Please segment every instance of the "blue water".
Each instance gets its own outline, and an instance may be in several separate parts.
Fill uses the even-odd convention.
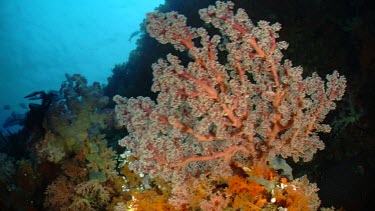
[[[30,103],[23,98],[32,92],[42,90],[58,90],[61,82],[65,80],[65,73],[72,74],[79,73],[85,76],[90,83],[97,81],[105,84],[115,64],[119,64],[127,61],[130,51],[135,48],[136,37],[129,41],[130,35],[139,29],[147,11],[151,11],[165,0],[142,1],[136,0],[113,0],[109,1],[93,0],[0,0],[0,127],[4,121],[13,112],[22,114],[28,110],[21,107],[18,103]],[[12,131],[18,128],[11,128]]]

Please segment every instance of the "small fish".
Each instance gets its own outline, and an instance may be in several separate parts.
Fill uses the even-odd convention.
[[[129,39],[128,40],[130,43],[131,41],[131,39],[141,33],[141,31],[139,30],[137,31],[136,31],[131,34]]]
[[[43,91],[36,91],[30,94],[25,96],[24,98],[28,99],[29,100],[39,100],[43,98],[44,95],[45,97],[46,93]]]
[[[10,110],[11,108],[11,106],[9,105],[4,105],[3,108],[5,110]]]

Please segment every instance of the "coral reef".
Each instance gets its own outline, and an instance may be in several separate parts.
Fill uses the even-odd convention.
[[[99,139],[95,140],[85,141],[85,143],[77,153],[74,158],[67,159],[63,161],[62,168],[64,170],[64,174],[60,174],[60,176],[48,186],[45,193],[46,195],[44,206],[49,209],[54,210],[76,210],[80,209],[87,210],[96,210],[105,208],[110,203],[112,199],[119,195],[121,189],[116,184],[119,179],[117,172],[115,171],[116,163],[114,159],[116,152],[106,146],[107,142],[104,140]]]
[[[126,128],[129,134],[118,143],[128,149],[135,160],[129,163],[129,168],[139,175],[146,175],[153,179],[159,178],[172,183],[172,204],[179,208],[177,201],[191,200],[192,196],[181,195],[179,191],[189,189],[186,181],[208,175],[205,179],[215,181],[221,178],[227,179],[236,175],[234,169],[261,166],[265,165],[264,171],[272,171],[267,162],[278,156],[285,158],[292,157],[294,161],[310,161],[317,150],[324,148],[324,143],[318,138],[318,132],[330,132],[330,126],[322,123],[327,113],[335,108],[335,101],[342,99],[346,85],[346,79],[335,71],[326,77],[327,84],[315,73],[303,80],[301,67],[293,67],[291,61],[282,59],[281,50],[288,48],[287,42],[276,42],[281,25],[277,23],[272,25],[263,20],[254,25],[242,8],[233,13],[233,2],[219,2],[199,11],[202,20],[218,29],[222,35],[210,36],[204,28],[195,28],[187,26],[185,17],[175,12],[163,14],[159,12],[149,13],[146,23],[147,31],[162,44],[170,43],[178,50],[187,52],[192,62],[181,62],[177,56],[168,53],[167,60],[160,59],[152,66],[154,77],[152,91],[158,92],[156,103],[147,97],[129,98],[115,96],[118,123]],[[290,204],[299,204],[296,210],[316,209],[319,205],[315,197],[306,200],[308,195],[313,195],[318,190],[312,186],[311,191],[300,191],[301,198],[295,197],[285,189],[288,199],[280,199],[280,206],[289,208]],[[247,203],[255,204],[260,208],[275,202],[270,197],[253,201],[255,195],[245,196]],[[223,208],[228,205],[224,199],[222,190],[202,196],[206,199],[222,198]],[[261,178],[253,181],[264,186],[269,183]],[[307,184],[298,179],[290,182],[289,186],[296,184]],[[211,210],[208,202],[200,209]],[[272,193],[275,189],[267,190]]]
[[[374,134],[372,112],[374,114],[372,77],[375,71],[372,51],[374,44],[373,7],[365,1],[287,1],[277,5],[273,0],[220,2],[212,0],[167,0],[156,12],[150,13],[142,25],[137,47],[126,62],[115,66],[106,86],[96,83],[89,84],[81,74],[67,75],[59,90],[33,92],[25,97],[30,100],[41,100],[40,104],[30,102],[28,112],[21,121],[24,127],[17,133],[4,132],[0,137],[0,184],[0,205],[5,210],[316,210],[333,210],[333,206],[342,210],[372,210],[371,197],[374,191]],[[341,103],[336,104],[343,94],[346,80],[343,73],[350,83]],[[322,76],[339,67],[340,75],[335,71],[324,80]],[[283,23],[283,31],[280,25],[258,20]]]
[[[96,136],[96,135],[100,134],[100,130],[106,128],[112,117],[111,113],[101,109],[108,105],[108,97],[103,95],[103,92],[99,83],[94,83],[90,87],[87,83],[86,78],[78,74],[72,76],[66,75],[67,81],[63,83],[57,95],[49,107],[43,122],[43,128],[47,130],[43,140],[39,142],[35,145],[40,158],[43,158],[51,162],[58,163],[66,156],[73,152],[78,151],[83,144],[85,139]]]

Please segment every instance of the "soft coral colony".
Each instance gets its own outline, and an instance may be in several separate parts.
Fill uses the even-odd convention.
[[[307,161],[311,160],[315,152],[324,148],[324,144],[318,137],[318,132],[329,132],[330,127],[322,122],[329,111],[335,109],[335,101],[340,100],[344,93],[347,80],[336,71],[326,76],[326,83],[315,73],[306,78],[302,77],[302,67],[293,67],[290,60],[283,60],[282,50],[287,48],[288,43],[276,41],[281,26],[277,23],[272,25],[264,20],[254,24],[242,8],[233,12],[233,2],[218,2],[198,12],[205,23],[213,26],[222,34],[210,36],[206,29],[186,26],[186,17],[175,12],[171,12],[164,14],[159,12],[149,13],[146,25],[148,33],[162,44],[172,44],[177,50],[188,53],[191,62],[181,62],[177,56],[168,53],[167,59],[161,59],[152,66],[154,78],[152,91],[159,93],[155,102],[148,97],[128,98],[115,96],[117,117],[119,124],[125,127],[129,134],[118,142],[127,149],[125,155],[133,159],[126,164],[128,168],[137,174],[143,176],[144,190],[133,191],[133,199],[126,206],[133,209],[145,210],[149,206],[162,209],[195,210],[272,210],[276,209],[293,210],[317,210],[320,204],[316,184],[310,184],[306,178],[293,179],[291,174],[286,173],[289,167],[282,158],[292,157],[296,162],[300,159]],[[166,191],[166,186],[161,184],[168,184],[170,191]],[[284,169],[284,173],[277,173],[279,169]],[[155,199],[164,196],[164,201]],[[149,198],[150,191],[155,193]]]

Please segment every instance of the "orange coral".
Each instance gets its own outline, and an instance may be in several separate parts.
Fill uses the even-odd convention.
[[[276,203],[286,208],[290,211],[302,211],[315,210],[319,207],[320,201],[316,192],[317,192],[316,184],[310,184],[307,178],[303,177],[302,179],[297,179],[291,182],[286,184],[284,189],[275,189],[274,193],[274,198],[276,199]]]
[[[293,211],[316,210],[319,206],[320,201],[316,193],[317,189],[315,184],[310,184],[307,178],[297,179],[289,182],[286,178],[280,178],[275,170],[262,166],[265,168],[254,168],[257,175],[262,175],[268,179],[262,177],[254,176],[253,171],[245,172],[248,176],[242,174],[223,178],[212,178],[208,175],[197,179],[191,179],[182,183],[178,184],[178,187],[173,187],[173,198],[171,192],[171,187],[163,185],[163,181],[158,179],[152,182],[153,189],[141,191],[136,191],[133,187],[132,196],[132,200],[126,205],[134,210],[221,210],[225,209],[234,210],[247,210],[254,211],[268,209],[275,210],[278,208],[286,208]]]
[[[265,187],[253,180],[250,180],[236,176],[229,177],[228,186],[226,190],[228,195],[234,195],[233,208],[247,210],[259,210],[267,202],[266,198],[266,194]]]
[[[299,189],[295,190],[291,187],[287,186],[289,187],[286,187],[287,196],[288,196],[286,201],[288,210],[293,211],[302,211],[306,210],[306,211],[310,210],[309,207],[309,203],[308,196],[304,195]]]
[[[256,163],[256,165],[252,166],[251,170],[252,171],[247,173],[249,173],[253,176],[260,178],[262,178],[268,180],[277,180],[278,178],[278,173],[273,168],[272,170],[265,160],[260,162]]]
[[[168,202],[169,197],[167,196],[158,194],[156,190],[152,189],[150,190],[146,190],[139,192],[134,192],[133,195],[133,200],[128,203],[128,207],[138,211],[164,211],[175,210],[172,205],[171,206]]]

